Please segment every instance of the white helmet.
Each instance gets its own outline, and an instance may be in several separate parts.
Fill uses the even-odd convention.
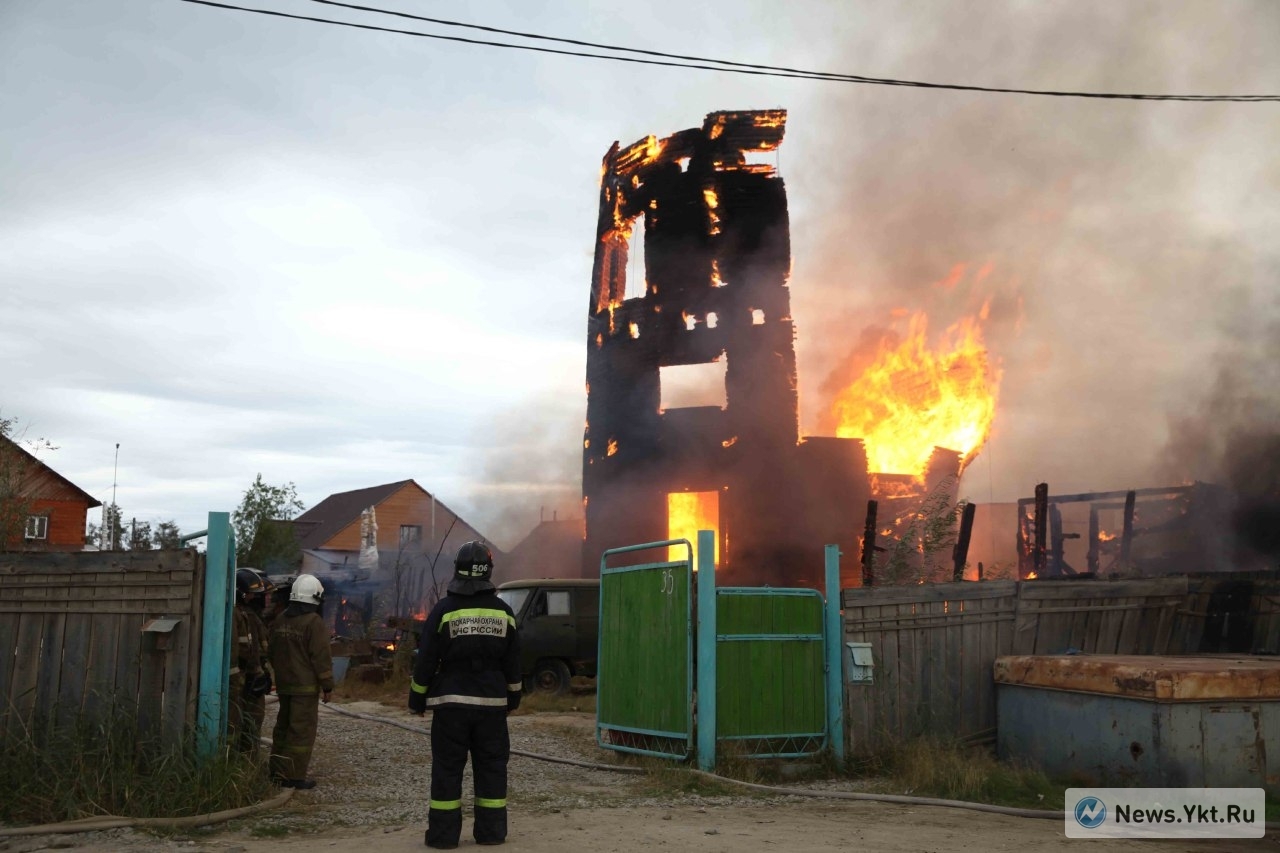
[[[319,605],[323,602],[324,589],[318,578],[309,574],[301,574],[294,580],[290,593],[290,601]]]

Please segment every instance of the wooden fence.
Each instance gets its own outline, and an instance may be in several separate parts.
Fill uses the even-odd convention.
[[[83,713],[86,720],[98,723],[106,713],[136,713],[140,739],[155,737],[176,744],[196,722],[205,557],[191,549],[141,552],[21,553],[0,555],[0,732],[9,737],[30,730],[34,720],[66,725]]]
[[[846,713],[850,754],[873,754],[904,739],[924,734],[980,740],[994,737],[996,722],[993,664],[1002,655],[1083,653],[1110,654],[1192,654],[1202,652],[1280,652],[1280,579],[1273,576],[1217,575],[1134,580],[1010,581],[965,582],[901,587],[848,589],[843,592],[845,641],[870,643],[875,667],[873,681],[847,686]]]

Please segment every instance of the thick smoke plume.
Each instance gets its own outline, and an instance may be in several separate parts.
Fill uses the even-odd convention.
[[[934,334],[993,299],[984,337],[1004,376],[992,439],[966,475],[961,493],[980,502],[1025,497],[1042,480],[1056,493],[1169,485],[1165,452],[1170,416],[1220,382],[1213,358],[1229,335],[1242,334],[1253,347],[1269,332],[1261,327],[1228,332],[1221,323],[1227,298],[1254,298],[1277,288],[1280,170],[1273,152],[1280,115],[1272,106],[1105,101],[831,86],[808,105],[793,105],[782,165],[792,203],[793,288],[804,430],[822,433],[835,379],[859,361],[858,350],[919,309],[928,312]],[[1231,16],[1208,4],[1034,4],[983,7],[922,5],[914,21],[903,7],[858,19],[842,52],[822,64],[918,79],[1105,91],[1269,92],[1280,78],[1280,55],[1273,48],[1280,8],[1270,4],[1234,6]]]
[[[1240,293],[1232,322],[1221,330],[1221,350],[1213,360],[1217,370],[1213,384],[1188,396],[1187,410],[1175,417],[1165,459],[1172,476],[1218,483],[1228,488],[1234,500],[1231,522],[1241,562],[1256,558],[1273,568],[1280,568],[1280,269],[1276,270],[1277,289],[1267,299]]]

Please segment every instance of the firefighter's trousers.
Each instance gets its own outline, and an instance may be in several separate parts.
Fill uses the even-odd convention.
[[[450,847],[458,844],[462,826],[462,793],[463,771],[469,754],[471,758],[474,781],[474,840],[482,845],[505,842],[507,831],[507,770],[510,748],[505,708],[470,708],[444,707],[434,710],[431,729],[432,766],[431,771],[431,796],[426,841],[429,846]]]
[[[280,694],[270,759],[270,770],[273,778],[279,780],[305,780],[317,732],[318,722],[319,693],[298,695]]]

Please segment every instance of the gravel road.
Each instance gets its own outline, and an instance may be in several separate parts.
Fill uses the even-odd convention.
[[[892,853],[970,849],[1032,853],[1079,850],[1079,842],[1064,838],[1060,821],[1033,820],[952,809],[826,800],[734,790],[710,794],[705,786],[689,791],[681,780],[584,768],[513,755],[508,771],[512,834],[505,849],[521,853],[613,853],[652,848],[734,853],[747,849],[777,849],[794,853],[855,849]],[[0,840],[2,853],[32,853],[44,850],[216,853],[361,853],[423,850],[429,782],[429,740],[425,735],[331,711],[323,712],[311,774],[320,784],[311,791],[297,792],[285,807],[250,818],[166,837],[130,830]],[[509,717],[513,750],[604,764],[618,764],[618,755],[594,745],[594,715],[583,713],[541,713]],[[1265,840],[1225,842],[1094,841],[1089,849],[1141,853],[1163,850],[1232,852],[1280,850],[1275,835]],[[426,729],[430,721],[373,702],[352,702],[340,707]],[[857,780],[804,782],[806,789],[857,790]],[[469,816],[464,823],[462,848],[472,848]],[[464,782],[464,803],[470,802],[470,774]],[[273,708],[269,707],[267,731],[273,722]]]

